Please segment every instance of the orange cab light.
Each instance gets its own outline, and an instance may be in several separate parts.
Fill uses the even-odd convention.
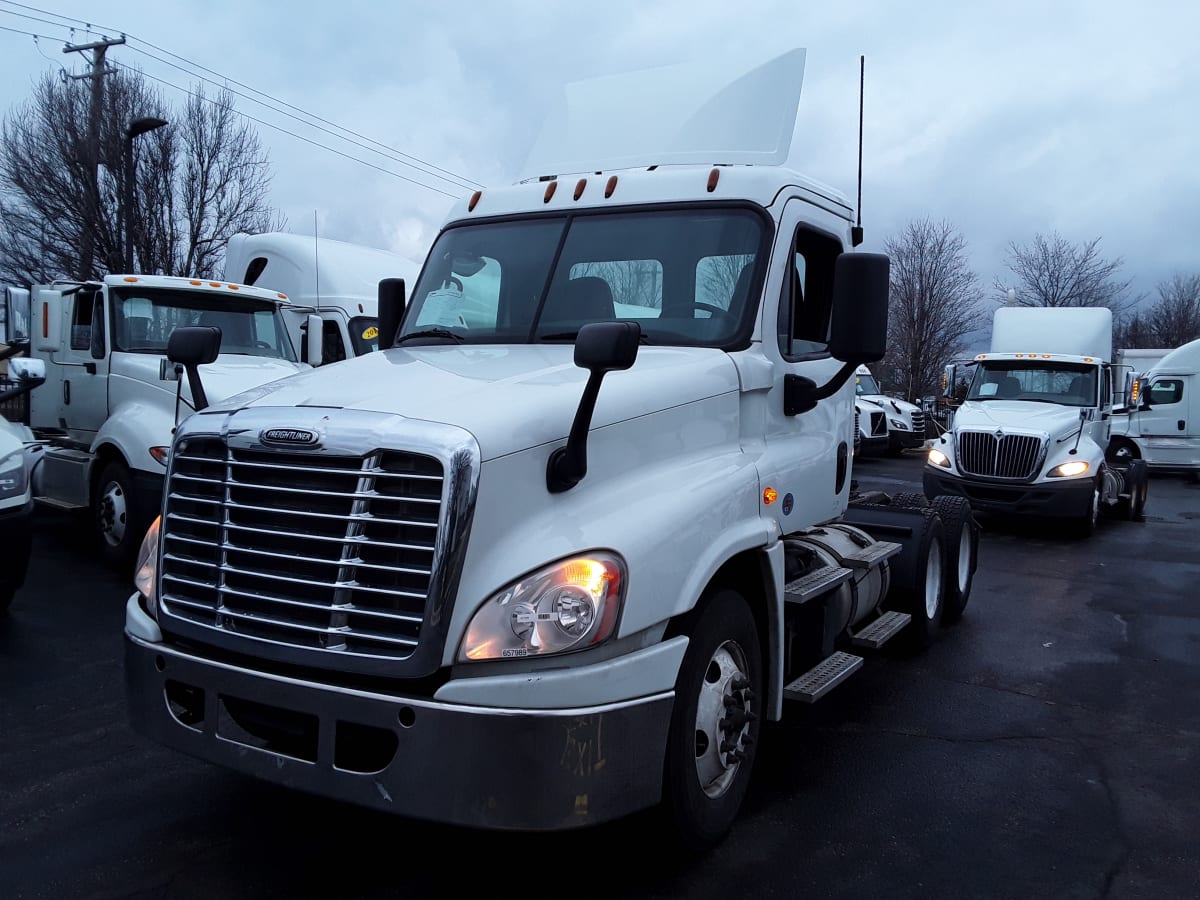
[[[717,186],[720,175],[719,169],[714,167],[709,174],[707,184],[707,192],[713,192]]]
[[[1093,361],[1093,357],[1084,357],[1084,361],[1089,363]]]
[[[612,175],[607,182],[604,197],[609,199],[615,191],[617,185],[618,179],[616,175]]]
[[[1042,354],[1042,358],[1044,359],[1048,359],[1052,356],[1049,354]]]
[[[235,290],[233,291],[239,290],[239,286],[236,284],[228,284],[227,287],[231,290]]]
[[[45,302],[42,307],[43,338],[48,338],[49,304]]]
[[[472,196],[468,204],[468,211],[470,212],[474,210],[480,199],[482,194],[482,190],[476,190]]]
[[[286,300],[288,299],[287,295],[282,293],[277,293],[277,297],[282,300]],[[359,304],[359,310],[361,314],[362,310],[362,306],[363,305]]]
[[[573,197],[574,200],[579,200],[585,189],[587,183],[586,178],[580,178],[576,185]]]
[[[194,279],[193,279],[189,281],[189,285],[190,284],[194,286],[200,286],[202,285],[202,281]]]
[[[765,505],[769,505],[775,502],[778,497],[777,491],[771,487],[766,487],[763,491],[763,502]]]
[[[212,287],[220,287],[221,283],[216,281],[212,281],[208,283]]]
[[[137,277],[133,276],[125,276],[123,280],[130,283],[134,283],[138,281]]]
[[[547,185],[544,196],[544,203],[549,203],[556,190],[557,184],[557,180],[552,180],[547,183]]]

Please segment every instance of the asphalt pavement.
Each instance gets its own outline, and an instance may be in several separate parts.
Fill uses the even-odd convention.
[[[124,704],[122,624],[131,580],[104,569],[77,520],[39,510],[30,578],[0,625],[0,898],[360,898],[495,895],[648,898],[828,897],[833,898],[1200,898],[1200,486],[1161,475],[1152,479],[1147,522],[1105,521],[1091,540],[1068,538],[1057,528],[985,522],[979,569],[967,614],[922,655],[886,652],[814,706],[788,705],[785,722],[766,728],[750,796],[733,834],[702,860],[671,857],[646,816],[567,834],[492,834],[406,821],[261,784],[154,745],[129,730]],[[860,460],[854,470],[861,489],[919,491],[921,457],[912,453],[900,459]]]

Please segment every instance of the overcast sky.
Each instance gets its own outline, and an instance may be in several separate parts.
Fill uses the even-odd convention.
[[[93,23],[93,32],[126,33],[131,41],[110,51],[110,59],[182,88],[197,82],[181,58],[209,69],[208,79],[223,77],[333,123],[321,126],[363,144],[375,141],[484,186],[511,181],[541,123],[541,113],[566,81],[728,54],[772,56],[792,47],[807,47],[807,63],[790,165],[856,198],[859,56],[866,55],[863,221],[870,251],[912,219],[947,220],[964,235],[983,289],[1004,276],[1007,245],[1056,231],[1076,244],[1099,237],[1102,256],[1122,259],[1136,290],[1153,294],[1156,283],[1176,272],[1200,272],[1200,147],[1200,4],[1192,2],[1048,2],[799,3],[794,0],[652,0],[377,2],[104,0],[0,0],[0,27],[56,37],[52,42],[0,30],[0,110],[11,111],[45,70],[85,68],[81,54],[62,54],[62,42],[90,40],[80,24],[72,36],[62,16]],[[395,177],[415,178],[458,197],[471,192],[237,97],[239,111],[394,173],[388,174],[261,124],[258,131],[274,167],[272,199],[296,233],[320,234],[422,258],[453,198]],[[182,105],[182,90],[160,83],[166,101]]]

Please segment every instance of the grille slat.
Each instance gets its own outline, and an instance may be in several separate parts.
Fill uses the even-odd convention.
[[[962,431],[957,437],[957,452],[959,465],[964,473],[975,476],[1018,481],[1029,481],[1036,475],[1045,451],[1044,439],[1035,435],[1013,434],[997,434],[990,432]]]
[[[230,447],[217,436],[184,437],[173,453],[167,493],[162,564],[162,609],[170,615],[227,633],[305,649],[396,659],[408,658],[418,645],[434,573],[445,478],[442,463],[430,456],[388,450],[353,456]]]

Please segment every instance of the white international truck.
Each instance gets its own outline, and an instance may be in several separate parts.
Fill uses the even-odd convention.
[[[854,381],[857,398],[871,403],[883,411],[887,441],[883,449],[888,455],[899,455],[903,450],[921,448],[925,443],[925,416],[921,406],[885,394],[868,366],[863,365],[856,370]]]
[[[67,510],[87,510],[94,524],[100,550],[109,562],[129,567],[143,535],[160,506],[168,452],[176,420],[195,408],[188,384],[179,385],[175,368],[164,357],[169,336],[178,327],[207,323],[223,329],[222,355],[203,368],[208,399],[219,399],[310,368],[298,361],[281,312],[285,302],[276,292],[213,280],[141,275],[111,275],[97,282],[60,282],[32,287],[30,355],[45,362],[45,384],[30,395],[29,424],[47,448],[33,474],[34,498],[41,505]]]
[[[1200,475],[1200,340],[1193,341],[1165,354],[1147,370],[1136,377],[1125,415],[1114,416],[1110,454],[1123,461],[1141,459],[1153,471],[1190,473],[1193,477]]]
[[[375,350],[378,345],[377,293],[380,280],[400,277],[413,284],[419,265],[403,256],[372,247],[330,239],[280,232],[232,235],[227,245],[224,266],[225,280],[262,287],[285,294],[290,302],[284,312],[294,344],[301,350],[301,361],[308,362],[306,335],[309,314],[320,316],[322,330],[322,354],[318,364],[335,362]]]
[[[611,143],[613,115],[591,109],[569,119],[604,126],[613,163],[579,150],[511,185],[481,190],[453,207],[406,302],[403,281],[380,284],[381,350],[213,404],[183,421],[173,443],[162,515],[147,534],[125,622],[128,705],[134,728],[162,744],[279,784],[411,817],[473,827],[535,831],[581,828],[656,807],[682,846],[709,847],[730,829],[749,784],[763,725],[827,694],[892,635],[923,645],[964,610],[975,569],[978,531],[965,501],[900,506],[883,494],[851,496],[854,369],[885,352],[889,259],[852,250],[861,235],[844,196],[784,166],[786,153],[694,148],[703,127],[681,129],[688,142],[623,153]],[[705,115],[728,114],[738,139],[791,137],[803,52],[753,70],[702,108]],[[661,135],[662,115],[701,109],[650,91],[621,90],[617,107],[642,140]],[[212,352],[199,332],[178,332],[173,357],[190,365]]]
[[[954,415],[951,431],[941,436],[930,449],[922,480],[926,497],[959,496],[967,498],[976,512],[1063,519],[1082,536],[1092,535],[1102,512],[1136,520],[1144,517],[1149,479],[1143,462],[1114,459],[1109,452],[1114,395],[1120,396],[1112,372],[1112,313],[1107,308],[1060,308],[1004,306],[995,310],[990,351],[976,355],[967,396]],[[944,382],[956,385],[960,372],[951,365]]]

